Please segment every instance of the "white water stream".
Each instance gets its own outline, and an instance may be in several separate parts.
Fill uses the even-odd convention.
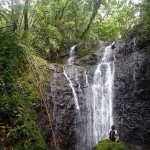
[[[100,141],[108,137],[109,131],[112,124],[113,126],[113,116],[112,112],[113,104],[113,88],[114,74],[115,70],[113,49],[111,47],[112,45],[106,47],[104,51],[103,56],[95,71],[92,84],[88,82],[88,79],[87,74],[85,69],[84,72],[84,76],[86,80],[86,87],[84,90],[85,101],[83,106],[80,106],[79,103],[79,99],[76,90],[80,91],[81,94],[83,92],[82,91],[80,83],[78,68],[77,69],[74,65],[74,54],[75,46],[71,47],[70,50],[70,56],[66,65],[65,64],[63,68],[64,70],[64,74],[67,79],[72,90],[73,95],[75,104],[77,110],[80,110],[81,115],[84,114],[84,116],[80,116],[80,119],[83,118],[83,123],[84,125],[78,126],[77,129],[79,136],[77,150],[90,150]],[[76,89],[74,84],[78,84],[78,89],[77,87]],[[82,107],[86,105],[86,110],[82,108]],[[84,123],[85,121],[87,123],[85,124]],[[104,46],[103,44],[102,47]]]
[[[80,109],[78,102],[78,97],[74,87],[74,85],[72,81],[75,77],[76,82],[77,80],[78,82],[78,73],[76,68],[71,67],[74,63],[74,55],[75,47],[76,47],[74,44],[74,46],[70,48],[70,54],[67,65],[64,65],[63,70],[64,70],[64,74],[67,79],[69,82],[70,87],[71,87],[74,99],[75,105],[77,110]],[[78,83],[79,84],[79,88],[80,88],[80,84]]]
[[[104,52],[102,60],[98,65],[94,74],[92,89],[92,93],[93,97],[92,102],[93,100],[93,108],[92,106],[93,112],[93,121],[92,125],[93,131],[93,137],[94,145],[95,145],[101,140],[102,140],[109,137],[108,136],[111,125],[113,125],[113,117],[112,113],[113,101],[113,88],[114,72],[115,68],[114,64],[113,51],[111,48],[111,45],[106,47]]]
[[[74,63],[75,55],[74,57],[76,45],[75,45],[71,47],[69,53],[68,65],[73,65]]]

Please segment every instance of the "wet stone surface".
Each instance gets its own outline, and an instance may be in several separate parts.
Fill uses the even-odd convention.
[[[116,55],[117,58],[115,64],[115,71],[114,92],[115,93],[114,100],[114,117],[115,123],[117,126],[120,136],[121,140],[131,144],[140,145],[144,147],[145,146],[149,146],[150,149],[150,47],[147,49],[135,52],[130,54],[123,57],[117,56],[121,54]]]
[[[149,149],[150,145],[150,78],[150,48],[148,46],[144,49],[133,52],[131,40],[127,41],[124,38],[115,42],[115,47],[114,53],[116,58],[115,63],[114,95],[113,104],[113,111],[114,123],[116,126],[120,136],[120,140],[128,143],[132,145],[131,148],[133,147],[141,150],[145,150]],[[49,82],[49,86],[47,94],[47,101],[50,105],[49,107],[51,114],[52,124],[52,128],[56,138],[56,142],[60,150],[86,150],[83,144],[81,148],[77,148],[77,143],[86,143],[88,138],[92,135],[87,135],[86,132],[90,129],[85,125],[89,123],[87,114],[92,110],[87,110],[88,102],[85,98],[92,95],[91,90],[87,85],[85,76],[87,76],[89,86],[91,86],[93,82],[94,73],[100,60],[101,60],[104,49],[100,50],[102,51],[97,51],[92,55],[76,61],[75,64],[79,65],[79,64],[83,62],[87,65],[84,68],[79,66],[68,67],[68,71],[72,69],[74,76],[77,69],[78,74],[76,78],[70,77],[76,92],[78,99],[78,103],[80,107],[80,111],[77,111],[72,90],[70,86],[68,81],[63,72],[63,67],[54,66],[58,69],[50,68],[52,76]],[[50,150],[55,150],[52,140],[53,140],[51,128],[49,125],[46,112],[42,111],[40,114],[39,124],[44,137],[48,145]],[[76,129],[80,127],[80,131]],[[81,147],[79,144],[78,147]],[[92,102],[92,96],[91,99]]]

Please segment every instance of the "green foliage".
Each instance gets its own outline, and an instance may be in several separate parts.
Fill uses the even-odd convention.
[[[150,6],[150,2],[148,0],[144,0],[144,1],[140,6],[140,11],[141,15],[140,18],[141,16],[140,21],[142,25],[142,28],[139,29],[139,33],[140,32],[143,39],[146,38],[150,38],[150,22],[149,24],[150,20],[150,8],[149,10]]]
[[[95,149],[96,150],[127,150],[126,146],[122,143],[120,142],[113,142],[108,139],[107,139],[105,140],[104,140],[98,143]]]
[[[137,24],[142,23],[142,28],[139,28],[140,38],[145,40],[150,37],[150,4],[149,0],[145,0],[140,4],[136,4],[132,1],[120,0],[95,0],[97,1],[89,0],[85,1],[81,0],[46,0],[38,1],[30,0],[29,2],[27,18],[28,22],[29,30],[25,32],[23,27],[24,25],[24,12],[25,4],[18,0],[13,0],[9,1],[1,0],[0,3],[0,120],[3,124],[3,131],[1,134],[4,140],[3,145],[8,148],[13,147],[17,150],[22,149],[38,149],[45,150],[46,146],[43,139],[40,134],[36,122],[37,117],[33,107],[38,104],[43,97],[44,93],[39,92],[39,88],[41,85],[45,88],[47,84],[47,59],[50,62],[63,63],[68,56],[68,50],[72,45],[77,44],[77,54],[78,58],[91,54],[96,49],[96,45],[93,41],[101,40],[106,41],[112,41],[122,36],[128,35],[134,28]],[[98,2],[101,4],[94,19],[92,21],[89,29],[83,40],[81,37],[90,21],[95,7]],[[120,143],[112,143],[109,141],[104,141],[107,145],[116,144],[118,147]],[[92,63],[94,58],[91,58],[90,62],[84,62],[80,65],[86,65],[86,63]],[[100,145],[104,143],[101,141]]]
[[[14,147],[15,150],[21,150],[19,149],[25,150],[29,149],[34,150],[40,149],[42,150],[46,150],[46,146],[41,135],[40,134],[36,124],[36,114],[33,108],[32,103],[32,102],[29,97],[30,95],[29,91],[26,86],[25,86],[14,92],[10,98],[10,104],[6,99],[5,103],[7,103],[8,108],[1,111],[1,121],[4,125],[5,127],[4,134],[0,136],[2,136],[4,140],[3,145],[8,148],[11,146]],[[17,103],[12,103],[15,102]]]
[[[26,52],[24,48],[20,45],[18,44],[20,43],[19,39],[19,35],[14,33],[15,34],[8,32],[2,32],[0,35],[0,71],[1,69],[0,75],[3,79],[4,82],[7,83],[11,81],[12,84],[14,80],[21,75],[24,70],[25,72],[27,62],[26,57]]]
[[[97,49],[98,49],[98,48],[97,44],[98,46],[97,42],[93,41],[82,41],[81,43],[77,44],[76,53],[77,53],[77,57],[79,58],[83,57],[92,53]]]
[[[71,46],[80,42],[81,40],[81,36],[84,32],[90,20],[95,7],[100,1],[100,6],[95,18],[91,23],[90,28],[82,40],[89,41],[97,40],[112,41],[122,36],[122,37],[128,35],[136,25],[140,22],[144,22],[144,30],[148,30],[145,32],[149,32],[149,8],[149,2],[146,0],[141,4],[136,4],[132,1],[120,0],[107,0],[95,1],[89,0],[85,1],[77,0],[58,0],[60,1],[52,0],[45,0],[36,2],[32,0],[30,1],[28,9],[28,19],[29,31],[26,33],[22,33],[23,27],[23,13],[24,3],[20,3],[19,1],[13,0],[10,4],[9,3],[8,8],[3,4],[5,3],[0,3],[0,10],[2,10],[0,14],[1,26],[12,26],[13,29],[16,24],[18,30],[22,35],[23,40],[23,44],[35,50],[36,55],[52,62],[57,62],[62,63],[66,60],[68,50]],[[141,14],[139,17],[138,15],[140,10]]]
[[[113,19],[108,19],[110,20],[104,20],[99,26],[92,30],[95,32],[97,32],[100,39],[100,40],[105,41],[113,41],[118,38],[119,34],[119,27],[117,27],[115,21],[114,23]]]
[[[3,130],[0,134],[0,136],[3,140],[3,146],[9,149],[13,147],[16,150],[20,150],[20,149],[24,150],[28,149],[35,150],[39,149],[43,150],[47,149],[46,145],[38,129],[36,121],[37,119],[36,113],[34,109],[34,104],[39,102],[41,97],[38,93],[37,88],[40,83],[37,80],[35,83],[35,78],[33,70],[30,70],[30,65],[34,65],[29,63],[29,53],[31,58],[31,52],[27,52],[30,50],[21,44],[21,38],[20,34],[7,32],[3,32],[0,36],[0,71],[1,69],[0,76],[0,123],[3,123],[0,126]],[[40,73],[41,77],[41,82],[46,82],[47,78],[44,76],[46,67],[47,67],[47,63],[40,58],[32,57],[33,60],[39,62],[40,60],[40,65],[36,64],[36,68],[41,68],[44,72],[44,73]],[[38,69],[39,73],[42,71]]]

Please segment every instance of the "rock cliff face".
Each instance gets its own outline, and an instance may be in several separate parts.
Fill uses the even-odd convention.
[[[62,66],[55,65],[50,67],[50,69],[52,76],[50,80],[49,85],[47,96],[47,101],[50,105],[49,109],[51,109],[51,122],[52,126],[50,128],[47,117],[42,117],[45,113],[41,113],[41,118],[39,122],[43,135],[49,146],[49,150],[56,150],[56,146],[60,150],[92,150],[86,146],[90,138],[92,142],[92,137],[91,133],[92,129],[86,124],[89,124],[89,111],[91,115],[92,95],[90,85],[94,84],[93,83],[93,79],[97,64],[102,57],[104,51],[104,46],[93,54],[87,56],[78,60],[74,63],[78,65],[83,63],[87,67],[74,66],[67,69],[72,71],[76,78],[74,79],[70,76],[78,98],[78,103],[81,111],[77,111],[73,93],[68,81],[64,74]],[[122,40],[115,42],[116,49],[115,47],[114,53],[116,58],[115,63],[114,95],[113,104],[113,112],[114,122],[117,127],[121,140],[126,142],[130,144],[140,145],[149,147],[150,139],[150,71],[150,47],[146,47],[139,50],[135,45],[134,41],[130,43],[130,40],[122,39]],[[92,116],[90,122],[93,118]],[[91,130],[90,132],[87,131]]]
[[[69,150],[74,149],[74,148],[76,141],[75,122],[75,118],[76,114],[75,107],[73,99],[72,90],[71,90],[68,82],[63,73],[62,66],[57,66],[53,65],[52,69],[51,67],[50,69],[53,75],[50,81],[49,85],[49,89],[47,95],[47,100],[51,105],[51,119],[53,134],[51,140],[52,138],[53,142],[55,145],[53,149]],[[49,148],[52,149],[52,148],[53,147]]]
[[[146,48],[139,51],[136,51],[123,56],[123,51],[122,51],[116,55],[115,70],[114,92],[115,93],[114,100],[114,117],[115,123],[118,127],[119,132],[121,140],[131,144],[146,146],[148,144],[150,148],[150,92],[150,47],[146,47]],[[118,48],[118,52],[122,49],[121,46],[120,47],[116,47]]]
[[[81,132],[84,134],[85,128],[83,122],[86,121],[86,110],[85,105],[86,105],[84,96],[84,91],[86,88],[86,82],[85,69],[82,67],[69,65],[71,66],[66,66],[66,72],[71,72],[68,75],[73,83],[73,87],[74,87],[78,98],[78,102],[80,107],[80,111],[76,109],[76,105],[74,99],[73,93],[69,82],[65,76],[63,67],[64,66],[55,64],[52,64],[49,66],[51,77],[49,84],[47,95],[47,102],[48,102],[51,115],[51,122],[52,126],[49,125],[49,121],[48,118],[46,118],[42,117],[45,114],[41,112],[42,113],[40,121],[39,122],[41,130],[46,141],[49,147],[49,150],[57,150],[55,149],[64,150],[73,150],[77,149],[79,141],[82,141],[81,136],[80,138]],[[81,130],[78,129],[83,129]]]

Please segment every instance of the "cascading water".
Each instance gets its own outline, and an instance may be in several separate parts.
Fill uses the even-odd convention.
[[[78,73],[75,67],[74,69],[72,66],[74,63],[74,51],[76,46],[74,44],[74,46],[70,48],[70,57],[69,57],[67,65],[64,65],[63,70],[64,70],[64,74],[67,79],[69,82],[70,87],[71,87],[74,99],[75,105],[77,110],[80,108],[78,102],[78,97],[74,87],[74,84],[72,80],[74,80],[74,77],[77,82],[78,78]],[[80,89],[80,85],[79,83],[79,87]]]
[[[77,150],[90,150],[101,140],[108,138],[108,134],[111,126],[113,123],[112,109],[113,97],[113,91],[114,69],[115,71],[114,60],[113,49],[111,48],[113,44],[111,45],[106,47],[104,51],[102,59],[98,65],[95,71],[92,84],[90,83],[89,85],[87,74],[85,68],[83,71],[84,76],[85,80],[86,88],[84,89],[84,93],[86,104],[80,106],[79,103],[79,99],[78,95],[76,91],[82,93],[82,91],[79,79],[79,70],[75,67],[78,67],[73,65],[74,63],[74,54],[75,46],[71,47],[70,52],[70,57],[69,57],[67,65],[64,65],[64,74],[68,81],[73,93],[75,105],[77,110],[81,109],[80,112],[80,116],[76,117],[79,122],[76,128],[77,135],[79,139],[78,141],[77,139]],[[101,48],[104,48],[104,43],[100,42]],[[75,85],[78,85],[77,88],[75,88]]]
[[[92,115],[92,119],[91,128],[92,134],[91,132],[92,137],[91,141],[93,141],[89,147],[91,147],[91,148],[95,145],[101,140],[108,138],[108,134],[111,126],[113,123],[112,107],[113,99],[113,88],[114,72],[115,68],[114,64],[114,60],[113,51],[111,45],[106,47],[104,52],[102,60],[98,65],[94,74],[92,89],[92,93],[93,97],[92,102],[93,104],[91,109],[93,117]]]
[[[72,91],[73,98],[76,110],[74,129],[76,137],[77,137],[76,141],[75,150],[89,150],[93,149],[98,142],[103,139],[108,138],[109,129],[113,123],[112,107],[113,99],[113,88],[114,72],[115,68],[114,63],[113,49],[110,47],[113,45],[107,46],[104,51],[105,43],[100,42],[101,50],[104,50],[103,56],[100,50],[97,55],[102,58],[100,62],[97,66],[96,71],[95,66],[91,66],[91,71],[86,69],[82,67],[74,65],[74,54],[75,46],[70,48],[70,56],[67,62],[63,67],[63,73],[67,80]],[[54,70],[54,77],[56,73],[55,66],[52,65],[48,66]],[[54,106],[53,112],[57,112]],[[93,77],[93,68],[95,71]]]
[[[64,66],[63,68],[65,77],[66,77],[69,82],[70,87],[71,87],[74,99],[75,105],[77,110],[80,109],[78,102],[78,97],[74,87],[74,83],[71,81],[74,80],[74,69],[73,68],[68,66]]]
[[[73,65],[74,63],[75,55],[74,57],[75,51],[76,44],[75,46],[74,44],[74,46],[70,48],[69,57],[68,61],[68,65]]]
[[[84,89],[89,89],[87,88],[89,85],[86,70],[85,68],[78,66],[74,65],[74,54],[75,46],[74,46],[70,48],[70,56],[67,62],[67,64],[65,64],[63,68],[65,77],[66,77],[69,82],[69,84],[72,90],[72,93],[73,95],[76,108],[77,112],[76,110],[75,125],[75,132],[77,137],[79,137],[76,140],[76,146],[75,150],[85,150],[86,148],[86,144],[83,143],[86,143],[86,127],[85,123],[87,118],[86,115],[86,99],[84,96]],[[83,86],[84,84],[84,88]]]

